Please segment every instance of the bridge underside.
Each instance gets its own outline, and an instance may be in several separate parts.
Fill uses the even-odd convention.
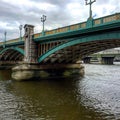
[[[100,40],[96,41],[84,42],[79,44],[66,47],[55,52],[51,54],[41,61],[40,64],[64,64],[75,63],[87,56],[91,55],[91,54],[99,52],[104,50],[113,48],[120,47],[120,40],[118,39],[114,39],[112,40],[102,40],[102,41]],[[12,49],[8,49],[1,54],[0,55],[0,60],[2,64],[7,63],[11,63],[9,64],[21,61],[23,61],[24,55],[19,52],[19,51]],[[59,43],[56,47],[58,46],[59,48],[60,44]],[[65,42],[64,44],[66,44]],[[53,49],[52,47],[51,49]]]
[[[84,43],[82,43],[75,45],[67,47],[66,47],[63,49],[57,51],[47,57],[42,61],[39,63],[44,64],[51,64],[60,63],[58,64],[65,63],[67,64],[71,63],[75,63],[85,57],[90,55],[91,54],[102,51],[108,49],[119,47],[120,47],[120,40],[118,39],[114,39],[112,40],[92,41]]]
[[[7,63],[11,62],[15,62],[22,61],[24,56],[19,52],[13,49],[9,49],[7,50],[1,54],[0,55],[0,61],[3,63],[9,62]]]

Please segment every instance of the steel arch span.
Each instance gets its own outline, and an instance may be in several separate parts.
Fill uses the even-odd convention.
[[[14,61],[18,60],[22,60],[22,59],[24,55],[24,50],[20,48],[16,47],[10,47],[8,48],[3,48],[0,52],[0,60],[1,60],[5,61],[3,60],[7,61],[16,60]]]
[[[11,49],[16,51],[22,54],[23,56],[24,54],[24,50],[20,48],[16,47],[10,47],[8,48],[4,48],[0,51],[0,55],[1,54],[8,50],[12,50]]]
[[[55,59],[51,61],[59,61],[58,59],[62,59],[60,61],[64,61],[65,62],[66,60],[65,59],[69,59],[70,60],[67,60],[68,62],[74,62],[84,57],[97,52],[104,50],[113,48],[118,47],[120,47],[120,31],[113,31],[115,32],[99,33],[98,33],[87,36],[81,37],[83,38],[76,39],[69,41],[68,41],[57,46],[56,46],[45,53],[43,55],[39,56],[38,61],[40,63],[45,61],[45,62],[50,60],[51,59]],[[70,52],[69,57],[66,55],[68,55],[68,51]],[[67,58],[65,57],[67,56],[67,57]]]

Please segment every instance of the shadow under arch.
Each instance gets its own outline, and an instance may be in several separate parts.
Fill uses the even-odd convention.
[[[12,50],[10,49],[17,51],[23,55],[25,54],[23,49],[16,47],[10,47],[8,48],[4,48],[0,51],[0,55],[1,54],[8,50]]]

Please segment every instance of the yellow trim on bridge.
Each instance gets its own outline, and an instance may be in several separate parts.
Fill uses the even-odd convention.
[[[47,31],[45,31],[45,35],[48,35],[57,33],[66,32],[70,30],[75,30],[79,29],[86,28],[86,22],[82,22],[82,23],[75,24],[63,27],[51,30]],[[95,19],[94,22],[94,26],[97,25],[105,24],[106,23],[115,21],[120,20],[120,13],[117,13],[107,16]],[[15,38],[17,39],[14,39],[6,41],[6,44],[15,43],[13,42],[18,42],[19,40],[19,38]],[[42,33],[36,33],[35,35],[34,33],[34,38],[38,38],[38,37],[42,36]],[[4,44],[4,42],[0,42],[0,45]],[[24,42],[24,37],[22,39]]]

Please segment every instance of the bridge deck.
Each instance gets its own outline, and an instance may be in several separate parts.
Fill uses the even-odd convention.
[[[81,30],[86,28],[87,27],[86,22],[82,22],[82,23],[75,24],[68,26],[67,26],[60,28],[55,29],[47,31],[45,31],[45,32],[45,36],[43,36],[42,35],[42,33],[40,33],[34,34],[34,39],[42,37],[41,38],[42,39],[46,38],[45,37],[46,36],[53,35],[60,33],[65,33],[70,31]],[[93,19],[93,26],[101,26],[107,24],[108,24],[120,21],[120,13],[115,13],[117,14],[114,14],[107,16],[95,19],[94,21]],[[24,37],[23,37],[23,41],[20,41],[19,42],[19,38],[14,39],[7,41],[6,40],[6,45],[14,45],[19,44],[17,45],[21,44],[20,45],[24,43]],[[4,42],[0,42],[0,46],[3,46],[4,44]]]
[[[51,30],[45,32],[45,35],[56,34],[57,33],[66,32],[74,30],[83,29],[87,27],[86,22],[87,21],[84,22],[75,24],[68,26],[63,27]],[[120,20],[120,13],[116,13],[116,14],[111,15],[99,18],[98,18],[94,20],[93,21],[93,26],[102,25],[107,23],[116,21]],[[42,36],[42,33],[37,33],[39,34],[35,34],[34,37],[36,38]]]

